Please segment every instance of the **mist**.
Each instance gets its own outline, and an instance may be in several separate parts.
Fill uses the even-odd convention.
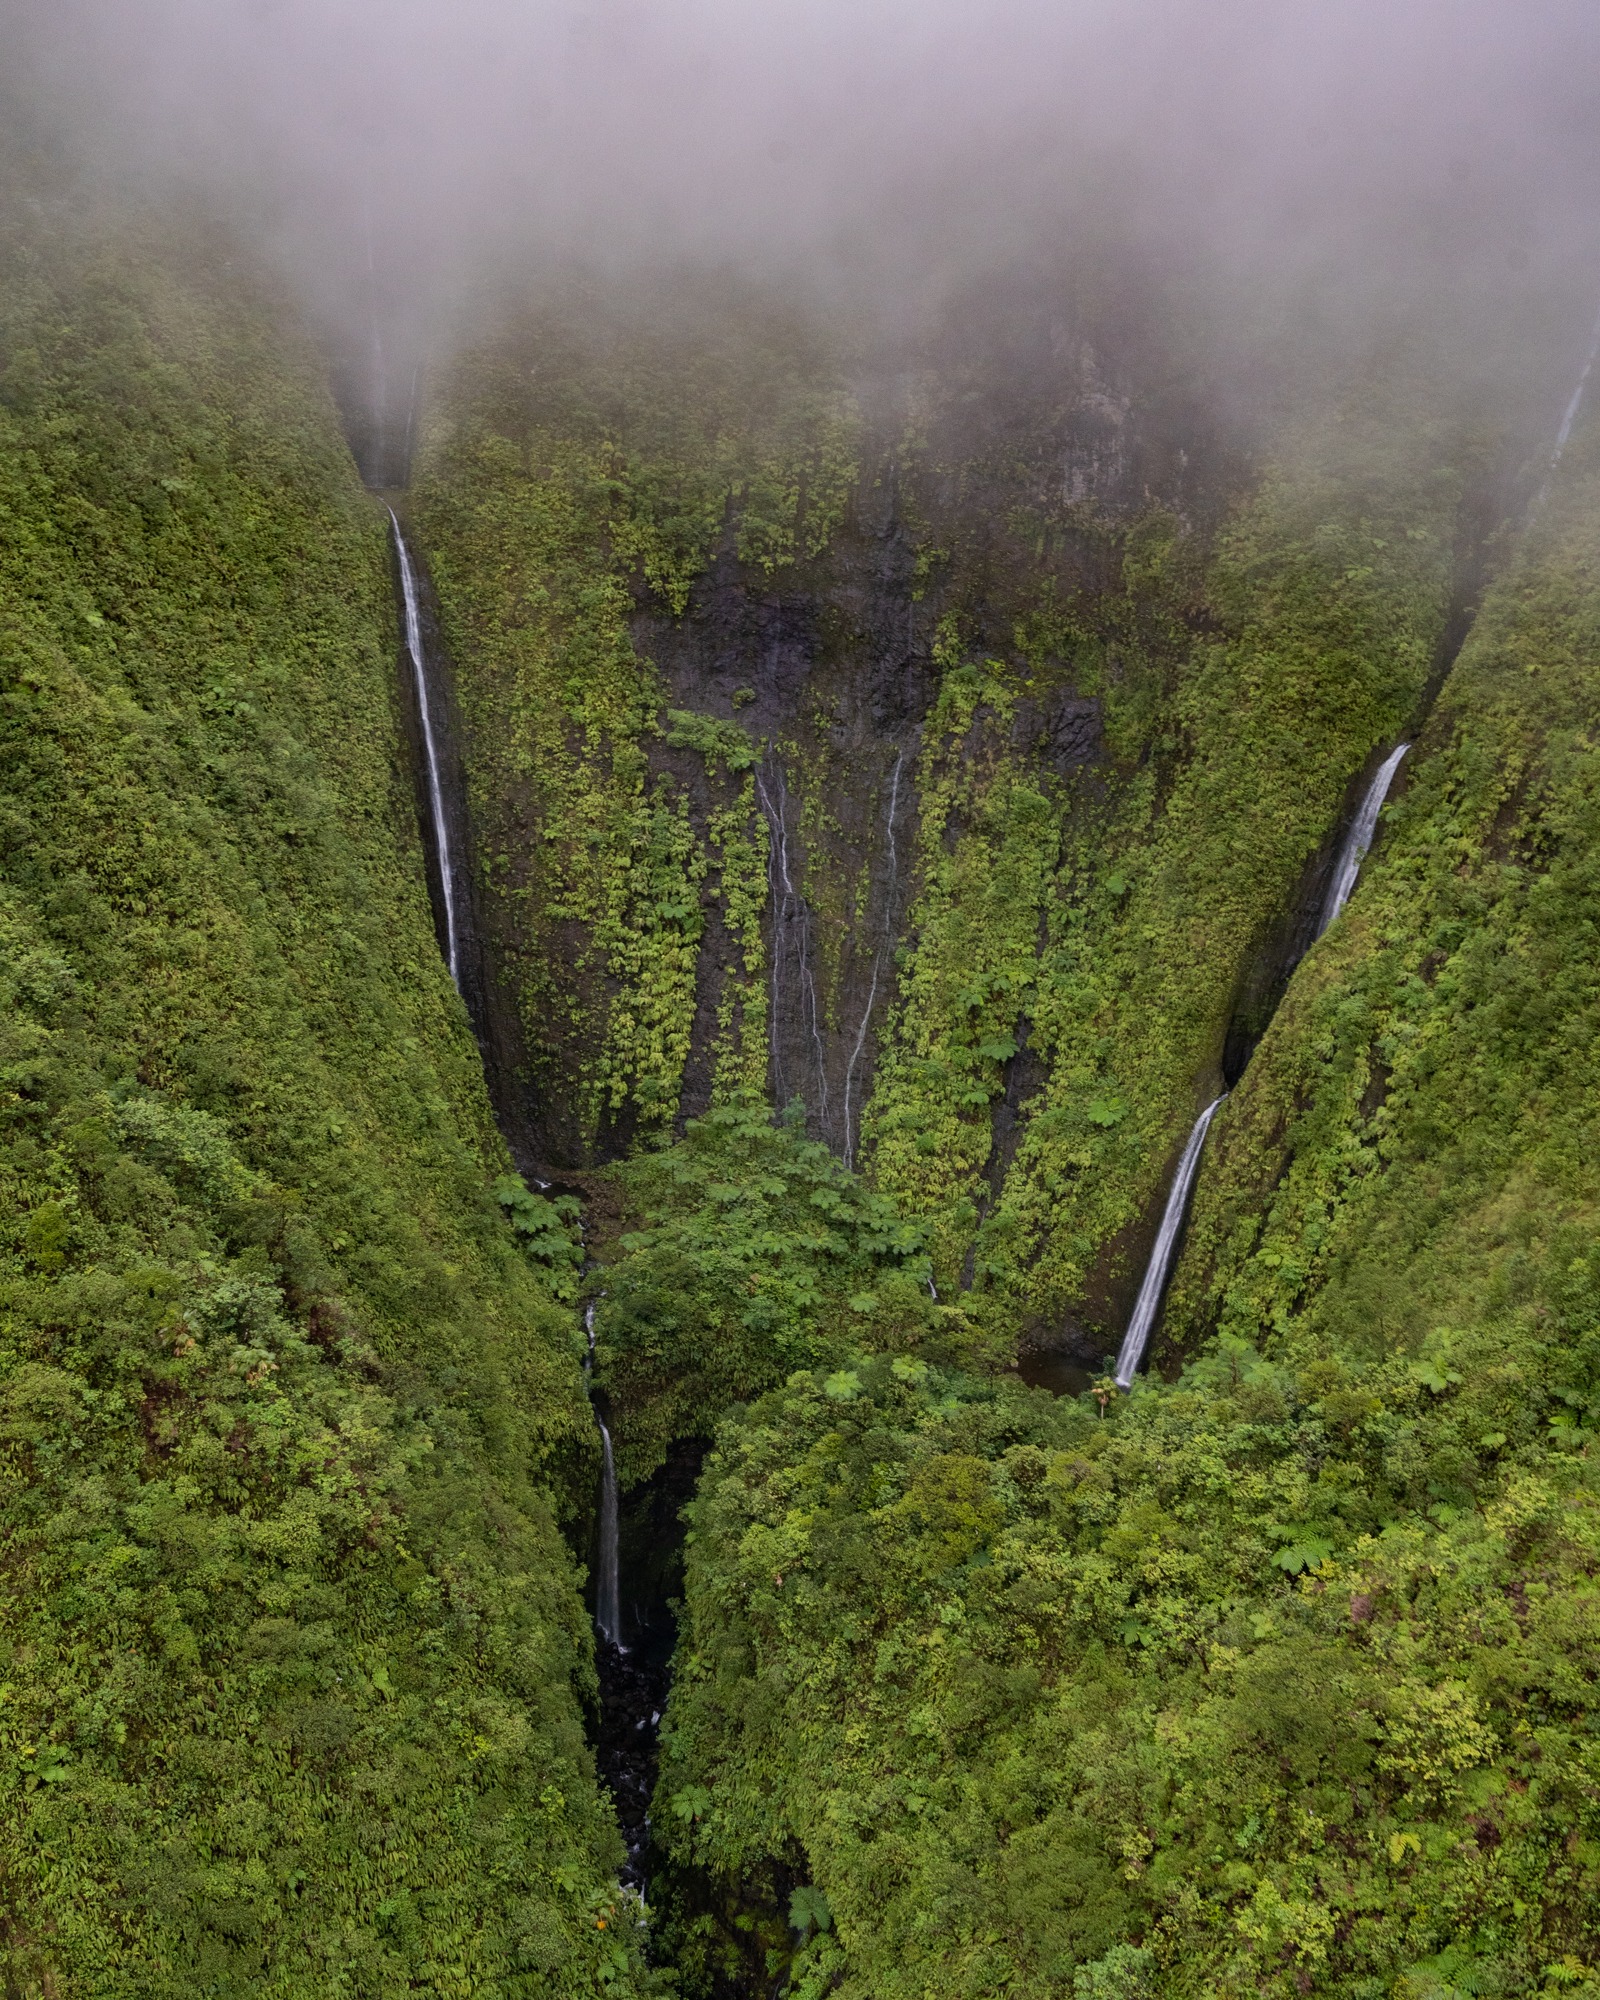
[[[1422,313],[1458,333],[1479,368],[1490,345],[1508,362],[1539,327],[1556,373],[1585,343],[1600,270],[1600,13],[1580,0],[1518,5],[1472,0],[1143,0],[986,0],[586,0],[387,0],[11,0],[0,12],[10,99],[93,172],[149,198],[196,194],[224,212],[288,272],[324,323],[356,327],[375,312],[436,330],[484,273],[530,273],[572,259],[613,277],[690,262],[804,290],[822,311],[862,311],[904,327],[986,271],[1033,261],[1055,266],[1092,242],[1172,276],[1215,340],[1248,348],[1268,325],[1347,343]]]

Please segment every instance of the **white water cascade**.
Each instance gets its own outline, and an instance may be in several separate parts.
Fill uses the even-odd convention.
[[[621,1641],[618,1492],[612,1442],[607,1426],[596,1409],[595,1416],[602,1443],[602,1474],[598,1536],[598,1557],[595,1622],[601,1638],[625,1653]],[[595,1348],[595,1305],[592,1301],[585,1306],[584,1318],[587,1346],[583,1369],[586,1386],[591,1381]]]
[[[1341,848],[1317,933],[1319,938],[1326,932],[1348,901],[1375,834],[1378,817],[1399,766],[1411,746],[1402,742],[1383,762],[1374,776]]]
[[[442,885],[447,965],[453,982],[460,987],[453,864],[443,793],[440,765],[427,680],[418,587],[414,565],[393,508],[388,509],[393,529],[403,594],[405,642],[412,665],[423,740],[431,820]]]
[[[1129,1389],[1137,1373],[1157,1315],[1208,1129],[1226,1093],[1204,1108],[1191,1131],[1179,1161],[1150,1258],[1117,1359],[1114,1378],[1119,1389]]]
[[[596,1626],[602,1638],[622,1652],[620,1602],[618,1493],[612,1442],[607,1425],[596,1413],[602,1445],[602,1474],[596,1595]]]
[[[886,944],[892,941],[898,868],[895,822],[904,752],[902,747],[897,753],[893,769],[886,819],[888,862],[885,923],[886,937],[874,951],[872,976],[868,996],[858,1032],[845,1072],[844,1083],[844,1159],[847,1165],[854,1165],[856,1134],[852,1118],[852,1098],[856,1068],[865,1047],[876,1001]]]
[[[797,932],[797,956],[801,998],[816,1060],[819,1120],[826,1124],[828,1105],[827,1077],[815,982],[809,955],[809,913],[804,899],[796,889],[790,872],[787,830],[787,791],[783,768],[774,755],[772,762],[773,789],[769,789],[763,769],[755,772],[755,786],[769,832],[769,896],[773,912],[771,964],[769,978],[769,1059],[774,1100],[781,1108],[787,1102],[788,1088],[783,1066],[780,1032],[786,941],[791,928]]]
[[[1596,361],[1600,356],[1600,316],[1597,316],[1588,353],[1577,383],[1562,420],[1551,456],[1549,470],[1553,472],[1568,442],[1582,404],[1588,382]]]

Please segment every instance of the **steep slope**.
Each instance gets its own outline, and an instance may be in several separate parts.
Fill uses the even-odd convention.
[[[894,1361],[792,1382],[725,1426],[693,1512],[686,1613],[656,1813],[676,1857],[710,1877],[683,1915],[683,1962],[710,1988],[733,1961],[716,1898],[766,1874],[776,1940],[800,1938],[798,1990],[895,2000],[902,1995],[1404,1994],[1600,1992],[1597,1688],[1596,1265],[1597,726],[1600,722],[1600,439],[1591,428],[1482,613],[1415,752],[1374,861],[1346,913],[1305,961],[1217,1127],[1167,1325],[1168,1352],[1192,1357],[1176,1382],[1147,1379],[1105,1411]]]
[[[581,1166],[751,1087],[804,1104],[811,1134],[853,1158],[894,994],[917,864],[917,746],[943,673],[965,646],[1016,653],[1015,625],[1047,598],[1070,597],[1084,648],[1122,648],[1101,676],[1134,705],[1160,686],[1191,578],[1162,554],[1185,534],[1172,510],[1195,482],[1182,468],[1185,412],[1156,408],[1144,438],[1059,327],[1008,391],[1009,353],[961,378],[957,364],[886,374],[854,365],[790,312],[724,291],[695,301],[580,298],[564,310],[516,313],[455,371],[427,430],[416,509],[455,663],[492,937],[521,1029],[530,1118],[551,1164]],[[1102,731],[1098,694],[1080,695],[1041,626],[1018,740],[1065,773],[1096,760]]]
[[[518,1249],[491,1189],[505,1165],[464,1014],[436,954],[398,724],[391,589],[382,520],[361,494],[312,355],[226,245],[190,226],[181,242],[33,184],[0,217],[0,1036],[0,1511],[0,1962],[9,1994],[563,1994],[633,1991],[638,1952],[615,1908],[616,1829],[595,1788],[579,1707],[594,1689],[589,1638],[557,1519],[595,1465],[570,1321]]]
[[[1386,360],[1294,420],[1253,494],[1170,363],[1112,312],[1049,290],[963,308],[902,366],[834,351],[774,307],[731,296],[513,310],[445,382],[428,428],[415,505],[453,661],[496,1006],[518,1071],[528,1156],[578,1170],[753,1097],[802,1109],[805,1127],[918,1226],[932,1284],[996,1355],[1041,1346],[1092,1363],[1115,1345],[1182,1135],[1254,1032],[1358,777],[1416,706],[1438,660],[1489,454],[1420,368]],[[697,1315],[649,1274],[610,1273],[597,1314],[599,1356],[629,1477],[645,1476],[671,1443],[668,1400],[703,1433],[735,1382],[748,1395],[846,1344],[903,1346],[897,1318],[727,1301]]]

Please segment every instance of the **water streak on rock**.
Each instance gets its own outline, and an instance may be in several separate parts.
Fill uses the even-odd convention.
[[[1208,1129],[1224,1098],[1219,1096],[1202,1111],[1189,1134],[1170,1190],[1155,1243],[1117,1359],[1114,1378],[1118,1388],[1129,1389],[1138,1370],[1156,1320]]]
[[[414,565],[394,510],[389,508],[402,587],[405,645],[412,664],[421,729],[431,826],[440,874],[447,964],[452,980],[461,989],[454,869],[436,736],[428,684],[418,585]]]
[[[1354,889],[1362,862],[1370,848],[1376,829],[1378,817],[1400,764],[1411,746],[1402,742],[1383,762],[1374,776],[1341,847],[1317,933],[1320,939],[1341,912]]]

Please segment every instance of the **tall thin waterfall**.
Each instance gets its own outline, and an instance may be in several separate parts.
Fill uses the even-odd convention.
[[[1325,933],[1346,904],[1355,886],[1361,865],[1372,843],[1379,814],[1399,766],[1411,746],[1402,742],[1384,761],[1374,776],[1341,848],[1317,933],[1318,938]]]
[[[602,1475],[596,1596],[596,1625],[601,1637],[621,1649],[620,1581],[619,1576],[619,1519],[618,1492],[611,1435],[605,1422],[596,1416],[602,1443]]]
[[[1529,507],[1530,519],[1538,514],[1547,498],[1555,473],[1576,423],[1596,361],[1600,359],[1600,315],[1597,315],[1588,352],[1576,385],[1564,412],[1545,472],[1545,476]]]
[[[1226,1093],[1204,1108],[1188,1136],[1168,1197],[1160,1227],[1117,1359],[1114,1380],[1122,1390],[1130,1387],[1141,1363],[1159,1308],[1189,1198],[1210,1124]]]
[[[601,1638],[624,1652],[621,1641],[619,1539],[619,1500],[612,1442],[608,1427],[596,1409],[595,1416],[602,1444],[602,1464],[596,1588],[596,1626]],[[585,1307],[584,1320],[587,1344],[583,1373],[587,1385],[592,1375],[595,1344],[595,1305],[592,1301]]]
[[[426,671],[419,593],[414,565],[394,510],[390,509],[403,594],[405,641],[413,670],[423,740],[431,822],[441,879],[448,970],[459,990],[460,983],[453,865],[436,738]]]
[[[769,830],[769,895],[773,911],[771,962],[769,976],[769,1055],[773,1096],[780,1108],[786,1103],[789,1092],[781,1042],[782,1010],[785,971],[790,935],[794,935],[801,1004],[815,1054],[819,1119],[826,1124],[828,1105],[827,1078],[814,974],[810,962],[809,936],[810,918],[806,902],[795,886],[790,870],[787,818],[788,797],[783,767],[774,754],[771,759],[771,789],[763,768],[755,773],[756,790]]]
[[[897,753],[893,768],[886,819],[888,864],[885,919],[885,937],[874,950],[871,982],[859,1029],[847,1065],[844,1078],[844,1159],[847,1165],[854,1165],[856,1133],[852,1117],[852,1099],[856,1069],[866,1044],[887,946],[892,943],[898,868],[895,822],[904,752],[902,747]]]
[[[1600,316],[1597,316],[1588,353],[1576,386],[1564,414],[1551,456],[1549,471],[1553,472],[1568,442],[1582,404],[1588,382],[1596,361],[1600,356]]]

